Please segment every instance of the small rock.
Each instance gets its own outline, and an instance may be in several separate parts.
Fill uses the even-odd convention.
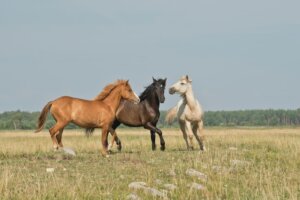
[[[164,184],[164,188],[166,188],[168,190],[173,191],[177,189],[177,186],[173,184]]]
[[[226,172],[227,172],[227,168],[226,167],[218,166],[212,166],[212,170],[215,172],[221,173]]]
[[[162,192],[161,192],[158,190],[154,188],[150,188],[150,187],[145,190],[145,191],[150,194],[154,197],[166,198],[166,195]]]
[[[222,170],[222,167],[220,166],[212,166],[212,170],[218,172]]]
[[[132,189],[137,190],[141,189],[145,189],[146,187],[146,183],[144,182],[133,182],[129,184],[129,188]]]
[[[159,179],[156,179],[155,182],[156,184],[161,185],[162,183],[163,182]]]
[[[169,172],[170,177],[171,176],[174,176],[175,178],[176,174],[176,173],[174,169],[171,169]]]
[[[167,194],[168,196],[169,191],[165,190],[161,190],[161,191],[164,195],[164,199],[167,199]]]
[[[132,193],[133,194],[128,195],[126,198],[126,200],[140,200],[140,199],[137,195]]]
[[[154,188],[148,187],[147,188],[146,183],[142,182],[133,182],[129,184],[129,188],[131,189],[138,190],[142,190],[146,193],[152,195],[153,197],[157,197],[167,199],[167,195],[162,192]]]
[[[124,175],[120,175],[120,179],[123,180],[125,179],[125,176]]]
[[[55,168],[47,168],[46,171],[48,173],[53,173],[55,170]]]
[[[191,184],[190,185],[191,190],[192,189],[199,190],[205,190],[205,186],[202,185],[197,183],[193,183]]]
[[[67,169],[65,168],[63,168],[63,171],[67,171]]]
[[[233,151],[237,151],[239,149],[235,147],[229,147],[229,150]]]
[[[230,161],[231,165],[238,167],[239,166],[246,166],[250,164],[251,163],[247,161],[237,160],[232,160]]]
[[[74,150],[68,147],[64,147],[63,149],[64,153],[65,153],[72,156],[76,156],[76,154]]]
[[[207,174],[206,176],[205,174],[198,171],[194,169],[188,169],[186,172],[186,174],[193,177],[197,177],[198,179],[205,180],[206,182],[207,178]]]

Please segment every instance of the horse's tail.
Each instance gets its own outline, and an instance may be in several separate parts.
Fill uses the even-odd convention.
[[[178,108],[177,110],[177,105],[167,111],[167,114],[165,120],[168,124],[171,124],[174,120],[176,118],[177,112]]]
[[[48,112],[49,112],[53,102],[52,101],[48,103],[43,109],[38,119],[38,126],[35,132],[36,133],[40,132],[44,127],[44,125],[46,121]]]
[[[85,131],[85,135],[88,137],[92,136],[95,129],[96,128],[86,128]]]

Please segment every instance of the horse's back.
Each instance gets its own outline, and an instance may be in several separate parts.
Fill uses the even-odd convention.
[[[86,100],[78,98],[76,98],[68,96],[62,96],[53,101],[51,109],[51,114],[57,119],[61,119],[64,121],[71,121],[80,126],[84,127],[84,124],[93,125],[97,126],[97,121],[99,121],[99,119],[103,120],[105,117],[105,115],[108,119],[112,114],[110,107],[101,101],[91,100]]]

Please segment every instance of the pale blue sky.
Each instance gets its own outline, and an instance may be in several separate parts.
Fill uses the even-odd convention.
[[[233,0],[221,1],[208,0],[186,1],[139,0],[133,1],[105,1],[53,0],[49,1],[31,0],[0,0],[0,112],[19,109],[29,111],[38,111],[50,100],[63,95],[67,95],[90,99],[100,92],[105,85],[117,79],[129,79],[135,91],[139,93],[152,81],[152,77],[167,77],[169,86],[185,74],[189,74],[193,81],[195,93],[205,110],[271,109],[294,109],[300,107],[300,11],[300,1],[257,0],[247,1]],[[167,95],[167,100],[161,109],[167,109],[175,104],[180,97]]]

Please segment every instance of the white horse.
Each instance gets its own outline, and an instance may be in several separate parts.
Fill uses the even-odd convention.
[[[178,93],[182,98],[177,104],[177,105],[169,110],[166,117],[166,122],[170,123],[174,120],[177,114],[178,121],[185,141],[188,149],[194,149],[193,142],[193,134],[198,142],[201,150],[205,152],[205,147],[203,143],[203,135],[199,136],[202,134],[203,126],[203,117],[204,113],[200,104],[194,96],[192,88],[192,81],[187,75],[182,77],[179,81],[170,87],[169,92],[172,96],[174,93]],[[189,144],[187,137],[189,137],[190,145]]]

